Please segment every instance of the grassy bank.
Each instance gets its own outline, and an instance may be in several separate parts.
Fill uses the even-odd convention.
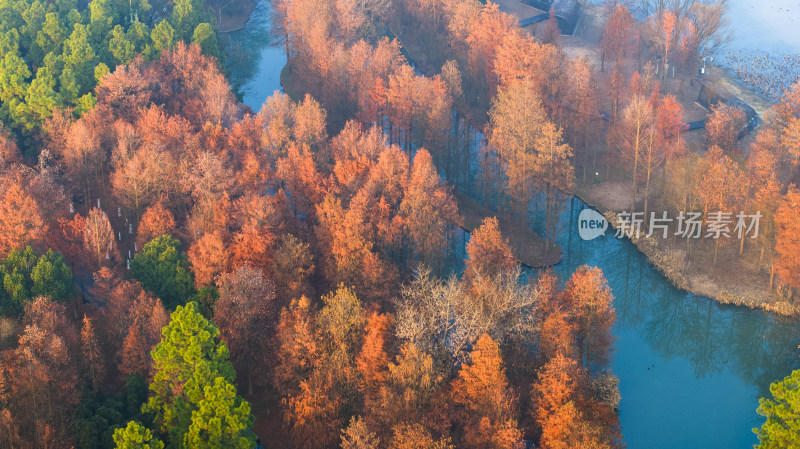
[[[256,1],[267,1],[265,0],[213,0],[206,3],[206,7],[208,11],[215,19],[217,23],[217,28],[219,32],[230,32],[238,30],[242,28],[249,18],[256,6]]]
[[[466,231],[471,232],[480,225],[484,218],[497,216],[498,222],[502,235],[508,240],[516,258],[524,265],[534,268],[540,268],[549,267],[557,264],[561,261],[562,249],[557,245],[546,250],[546,243],[544,239],[524,223],[503,214],[494,213],[473,199],[463,194],[456,193],[459,212],[464,218],[463,227]]]
[[[712,264],[713,246],[708,241],[696,240],[689,251],[686,240],[660,239],[641,236],[630,241],[644,254],[649,262],[668,279],[675,287],[693,294],[711,298],[721,303],[760,309],[787,316],[800,314],[800,307],[783,298],[770,288],[768,274],[759,271],[754,263],[738,258],[738,244],[720,248],[716,267]],[[579,188],[574,194],[605,215],[612,227],[617,223],[617,215],[622,209],[607,205],[619,203],[612,185],[590,185],[591,189]],[[652,210],[662,210],[658,204],[654,204]]]

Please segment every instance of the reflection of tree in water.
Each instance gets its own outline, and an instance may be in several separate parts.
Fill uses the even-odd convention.
[[[764,313],[731,306],[720,305],[710,299],[680,292],[667,284],[649,283],[645,291],[652,299],[651,312],[642,327],[646,340],[654,349],[668,358],[681,357],[690,361],[696,376],[702,377],[728,370],[734,373],[745,382],[758,386],[762,393],[766,391],[769,383],[776,378],[783,376],[796,364],[796,359],[793,341],[797,341],[797,326],[786,323],[776,323]]]
[[[620,280],[619,296],[614,305],[619,304],[620,312],[619,324],[629,327],[638,327],[647,317],[650,307],[648,303],[648,290],[643,287],[646,262],[640,255],[624,245],[620,245],[618,252],[618,260],[625,260],[624,264],[620,263],[616,270],[609,270],[609,276],[614,275]]]
[[[570,200],[574,197],[565,194],[557,190],[553,190],[552,197],[551,213],[553,218],[553,231],[556,236],[556,243],[561,245],[567,241],[562,237],[569,232],[569,226]],[[529,224],[538,234],[544,237],[546,233],[546,194],[543,192],[535,192],[530,203],[528,214]],[[563,245],[561,250],[566,251]]]
[[[800,341],[800,326],[787,320],[745,308],[721,305],[708,298],[696,296],[676,289],[646,261],[645,257],[628,241],[619,240],[609,235],[587,242],[580,239],[576,231],[578,214],[586,205],[576,198],[561,216],[562,230],[558,243],[565,249],[564,262],[555,269],[562,279],[578,266],[585,264],[602,267],[615,296],[615,305],[618,326],[639,329],[652,349],[667,358],[682,358],[689,361],[697,378],[729,371],[747,383],[757,386],[761,395],[768,392],[769,383],[785,376],[799,365],[797,346]],[[565,232],[564,226],[575,230]]]
[[[239,30],[228,33],[220,33],[220,39],[226,60],[225,66],[229,73],[229,78],[234,88],[237,92],[247,80],[254,78],[259,69],[259,58],[252,55],[260,55],[260,50],[270,45],[273,40],[271,33],[270,3],[263,0],[257,0],[257,5],[244,27]]]
[[[788,322],[778,322],[761,312],[730,306],[720,305],[709,299],[687,294],[677,294],[668,285],[653,295],[656,314],[652,315],[643,328],[646,340],[656,350],[669,358],[682,357],[689,360],[697,376],[701,377],[729,370],[745,382],[757,386],[762,395],[766,393],[770,382],[785,375],[798,363],[795,348],[798,338],[798,327]]]
[[[728,358],[727,354],[724,317],[717,317],[714,312],[714,304],[707,298],[699,298],[680,292],[667,283],[646,261],[640,253],[632,257],[625,257],[628,261],[635,259],[634,265],[623,276],[627,278],[627,287],[618,297],[618,314],[621,324],[640,329],[650,346],[666,358],[680,357],[689,360],[697,376],[701,377],[721,371]],[[635,250],[632,246],[626,249],[629,253]]]
[[[577,217],[586,204],[578,199],[565,199],[559,202],[559,237],[556,242],[564,249],[563,260],[555,269],[561,280],[565,279],[580,265],[598,266],[602,268],[615,296],[617,326],[638,329],[652,349],[666,359],[679,358],[689,361],[696,377],[703,377],[729,371],[747,383],[758,387],[760,396],[768,394],[768,384],[789,374],[793,368],[799,366],[797,345],[800,340],[800,326],[789,320],[740,307],[721,305],[708,298],[696,296],[676,289],[648,263],[646,259],[630,242],[617,239],[608,230],[606,236],[590,241],[581,240],[577,231]],[[447,267],[456,272],[462,270],[467,234],[458,229],[451,241]],[[543,215],[536,213],[535,202],[531,210],[534,214],[533,227],[540,232],[544,228]]]
[[[676,295],[672,289],[664,288],[664,294],[654,296],[657,313],[644,326],[645,339],[658,351],[670,358],[677,356],[689,359],[697,377],[702,377],[720,372],[728,361],[729,344],[726,330],[725,317],[715,313],[716,308],[710,299],[684,295]]]
[[[465,267],[465,259],[467,258],[466,245],[469,240],[469,233],[461,228],[457,227],[453,227],[452,231],[448,240],[446,248],[446,253],[443,257],[443,268],[442,277],[446,278],[453,274],[459,276]]]
[[[734,355],[736,362],[735,367],[738,375],[756,385],[761,396],[768,396],[770,383],[787,376],[794,369],[798,368],[798,357],[797,344],[800,340],[800,329],[797,324],[786,318],[770,316],[761,316],[754,319],[752,315],[761,313],[753,311],[745,310],[737,313],[737,323],[734,348],[738,351]]]

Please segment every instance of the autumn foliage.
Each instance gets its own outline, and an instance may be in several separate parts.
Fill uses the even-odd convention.
[[[486,218],[480,227],[473,232],[467,245],[467,251],[468,259],[466,269],[467,273],[479,273],[484,276],[493,276],[511,269],[515,265],[516,260],[507,241],[503,239],[499,229],[497,218]]]
[[[554,15],[538,40],[518,27],[518,20],[490,1],[276,0],[274,19],[288,58],[283,87],[296,98],[276,91],[257,112],[239,103],[217,60],[207,55],[209,27],[190,27],[200,13],[192,2],[176,1],[176,13],[149,38],[162,47],[139,56],[111,48],[121,64],[98,77],[91,104],[80,111],[54,111],[41,138],[48,148],[35,164],[22,157],[11,139],[0,137],[0,257],[26,249],[62,251],[83,301],[61,305],[73,296],[42,292],[25,299],[14,347],[0,352],[0,432],[16,447],[79,447],[102,406],[73,423],[70,410],[105,395],[110,404],[142,383],[141,399],[97,432],[121,447],[136,442],[156,447],[253,447],[253,409],[283,443],[295,447],[524,448],[620,447],[617,405],[598,401],[595,384],[605,378],[613,350],[614,298],[601,270],[581,265],[561,288],[553,273],[525,276],[498,224],[544,221],[546,251],[555,247],[560,200],[600,165],[618,162],[631,179],[631,209],[640,209],[638,189],[644,187],[644,211],[662,169],[675,170],[670,179],[694,179],[695,184],[676,193],[684,209],[733,207],[747,198],[774,211],[774,232],[756,244],[774,252],[775,271],[781,283],[796,287],[795,191],[783,188],[794,173],[768,174],[797,161],[795,110],[784,111],[742,169],[735,158],[714,147],[692,168],[683,137],[683,113],[677,97],[663,94],[652,72],[634,73],[627,60],[642,46],[638,26],[624,7],[616,5],[603,32],[603,51],[615,73],[602,77],[587,58],[569,58],[561,49]],[[463,235],[455,192],[480,198],[499,218],[486,218],[468,238],[464,275],[452,272]],[[668,58],[693,53],[688,24],[666,15],[659,22],[658,51]],[[733,154],[737,121],[720,106],[709,120],[709,140]],[[171,33],[196,35],[196,44],[168,40]]]
[[[793,288],[798,288],[800,284],[800,263],[798,247],[800,246],[800,229],[798,229],[800,212],[800,191],[796,188],[791,188],[783,198],[777,210],[775,218],[777,226],[777,243],[776,248],[777,256],[776,271],[781,282]]]

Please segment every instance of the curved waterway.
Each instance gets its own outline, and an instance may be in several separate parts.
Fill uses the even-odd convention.
[[[264,101],[277,90],[283,91],[280,82],[280,73],[287,61],[286,54],[283,46],[276,43],[271,31],[272,26],[271,17],[271,4],[263,0],[256,0],[257,5],[249,19],[241,29],[227,34],[224,47],[225,55],[225,65],[231,79],[231,83],[242,95],[242,101],[255,112],[259,111]]]
[[[557,242],[564,250],[563,261],[554,270],[564,280],[580,265],[598,266],[603,270],[614,293],[617,322],[613,330],[616,340],[611,371],[619,377],[622,398],[620,413],[624,439],[629,449],[673,449],[748,448],[758,441],[750,429],[761,425],[762,419],[755,413],[759,397],[767,394],[770,382],[784,377],[799,365],[797,346],[800,341],[800,327],[797,323],[759,311],[719,304],[709,298],[692,295],[674,288],[668,280],[653,268],[629,241],[615,238],[611,233],[591,241],[583,241],[577,234],[577,215],[587,205],[577,198],[569,198],[563,205]],[[278,74],[287,61],[282,47],[272,46],[268,4],[260,0],[258,6],[244,28],[229,35],[226,64],[233,81],[243,93],[244,102],[256,111],[272,92],[281,89]]]
[[[759,397],[767,395],[770,383],[787,375],[799,365],[797,346],[800,341],[800,326],[797,322],[756,310],[720,304],[710,298],[694,295],[677,289],[651,265],[629,240],[615,238],[612,231],[592,241],[583,241],[578,235],[578,213],[588,205],[574,197],[567,200],[560,218],[560,230],[557,242],[563,249],[563,262],[554,269],[563,280],[581,265],[598,266],[603,270],[615,297],[616,324],[613,330],[616,340],[611,371],[620,378],[621,401],[620,416],[624,438],[629,449],[749,448],[758,441],[750,429],[761,426],[763,419],[755,413]]]

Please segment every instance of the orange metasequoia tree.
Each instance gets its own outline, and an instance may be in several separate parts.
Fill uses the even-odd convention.
[[[707,120],[706,125],[709,146],[718,146],[725,152],[732,151],[736,146],[740,133],[745,125],[745,114],[742,108],[721,103],[716,104],[718,105],[712,107],[712,111]]]
[[[791,288],[800,288],[800,191],[796,186],[792,186],[783,198],[775,215],[775,219],[777,227],[777,236],[776,247],[777,257],[775,270],[781,282]]]
[[[242,266],[235,271],[221,276],[218,281],[220,292],[220,297],[215,306],[214,317],[220,331],[221,338],[225,340],[231,354],[231,359],[238,373],[247,375],[248,392],[252,395],[254,380],[265,378],[254,373],[268,356],[267,348],[269,340],[273,335],[274,324],[277,311],[274,303],[275,297],[274,285],[266,278],[261,270],[247,266]]]
[[[556,354],[550,361],[539,370],[537,380],[533,387],[533,417],[542,431],[540,442],[541,446],[546,449],[570,449],[569,440],[571,430],[581,418],[581,414],[577,406],[581,377],[582,373],[576,361],[561,354]]]
[[[36,202],[23,188],[19,180],[0,179],[0,257],[4,257],[11,249],[22,248],[38,239],[43,233],[45,224],[40,214],[40,209]]]
[[[718,147],[711,147],[705,155],[706,167],[702,173],[698,182],[696,195],[703,204],[704,218],[709,222],[713,222],[715,218],[723,218],[719,213],[732,213],[744,197],[744,191],[745,181],[743,172],[735,161],[726,155],[722,155],[722,149]],[[717,236],[714,240],[715,249],[712,264],[716,267],[719,246],[731,239],[723,234]],[[734,229],[729,229],[731,234]]]
[[[466,262],[466,273],[468,277],[472,273],[492,277],[511,268],[517,263],[507,240],[502,237],[496,217],[486,217],[479,228],[474,230],[466,247],[468,258]]]
[[[465,447],[523,448],[524,444],[522,440],[522,434],[518,427],[516,417],[516,402],[507,380],[498,344],[485,333],[477,341],[470,355],[471,363],[463,366],[452,384],[452,396],[462,418],[460,421],[463,426],[463,442]]]
[[[460,219],[458,215],[457,206],[454,198],[446,185],[442,184],[433,162],[430,154],[424,149],[418,149],[413,161],[410,178],[400,210],[405,220],[406,230],[415,250],[423,262],[436,266],[441,262],[440,258],[448,238],[448,227],[458,223]]]
[[[613,307],[613,295],[600,268],[584,266],[578,267],[567,282],[563,294],[563,301],[569,308],[570,317],[575,326],[579,360],[584,367],[589,367],[591,363],[605,364],[610,357],[611,345],[613,338],[610,332],[615,320],[615,313]]]
[[[136,242],[139,248],[143,248],[145,244],[159,236],[167,234],[173,234],[176,226],[175,219],[172,213],[164,205],[163,201],[160,201],[147,208],[143,214],[139,223],[137,231]]]
[[[541,429],[540,447],[544,449],[562,449],[585,448],[610,449],[619,447],[620,439],[619,428],[616,415],[606,406],[588,397],[586,371],[580,368],[578,362],[562,354],[558,353],[538,371],[538,378],[532,388],[532,416]]]
[[[394,316],[390,314],[383,314],[374,312],[367,317],[366,332],[361,350],[356,359],[356,366],[364,381],[364,388],[365,395],[375,395],[380,387],[385,383],[388,377],[388,366],[390,357],[387,351],[392,338],[391,330],[394,322]]]
[[[432,356],[420,350],[412,343],[404,343],[394,361],[389,363],[386,380],[379,388],[375,395],[368,394],[365,399],[366,415],[368,419],[380,433],[382,437],[388,437],[393,426],[402,421],[415,423],[427,429],[445,427],[450,425],[441,415],[445,412],[435,405],[441,401],[446,401],[442,387],[443,379],[434,367],[434,361]]]
[[[97,390],[104,378],[105,368],[102,352],[91,319],[84,314],[83,325],[81,331],[81,346],[83,371],[85,376],[89,381],[93,389]]]
[[[604,29],[601,46],[602,50],[601,65],[601,71],[604,71],[604,67],[606,55],[608,55],[616,66],[617,62],[623,58],[632,46],[632,34],[637,32],[633,29],[635,25],[634,19],[626,7],[621,4],[617,3],[607,21]]]
[[[195,287],[199,289],[205,286],[210,285],[215,281],[216,277],[223,273],[227,267],[228,263],[228,254],[220,232],[205,233],[201,238],[191,245],[188,252],[188,259],[191,265],[195,275]]]
[[[93,208],[86,217],[84,231],[84,245],[98,267],[102,266],[105,260],[117,260],[117,256],[115,238],[110,222],[105,212],[98,208]]]

